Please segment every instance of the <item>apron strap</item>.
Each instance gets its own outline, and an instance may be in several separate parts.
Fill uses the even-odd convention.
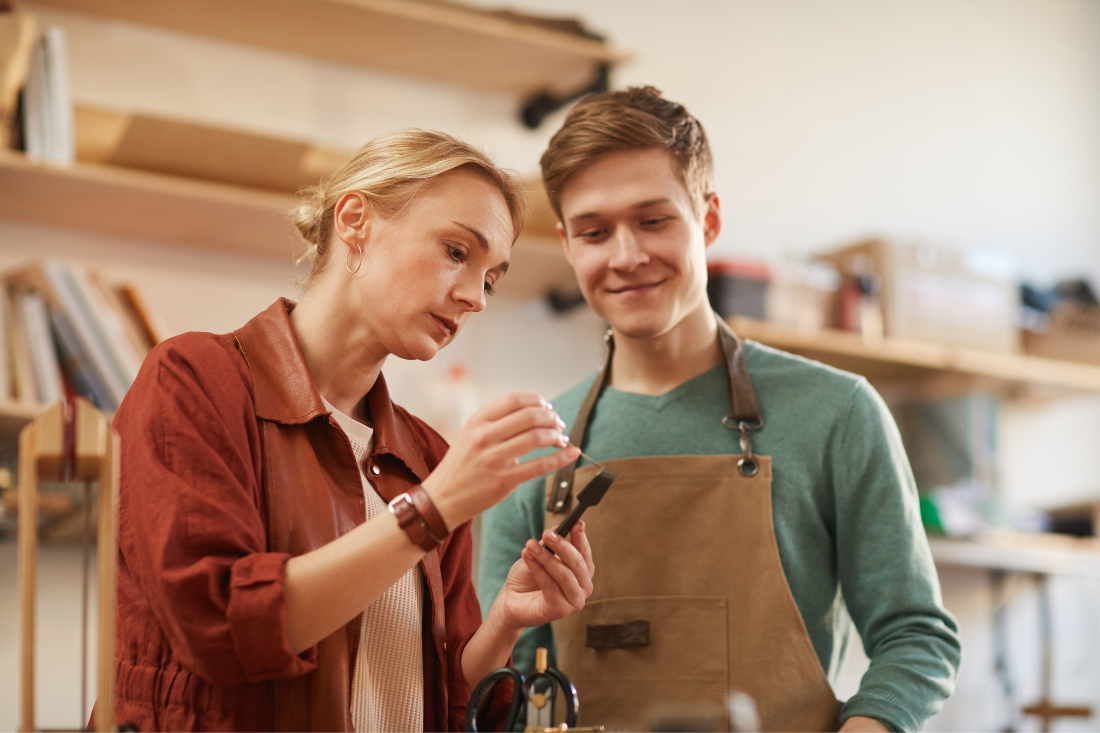
[[[570,445],[582,446],[590,415],[610,372],[614,350],[613,332],[609,329],[605,335],[604,340],[608,347],[608,353],[604,364],[581,404],[570,434]],[[547,500],[547,511],[561,511],[570,497],[576,466],[576,460],[558,470],[553,477],[554,490]]]
[[[753,458],[751,447],[751,431],[761,429],[763,424],[740,340],[724,320],[716,314],[719,339],[727,369],[729,401],[729,414],[722,419],[722,425],[731,430],[738,430],[742,454],[739,468],[744,475],[752,477],[758,471],[758,464]],[[570,444],[582,447],[591,413],[609,376],[614,352],[614,343],[611,330],[604,336],[609,350],[603,366],[582,402],[570,434]],[[553,477],[553,490],[547,499],[547,511],[560,512],[566,505],[570,497],[576,468],[575,462],[558,470]]]
[[[738,463],[738,469],[741,474],[747,477],[755,476],[760,466],[753,456],[751,442],[751,432],[762,428],[764,424],[759,412],[759,408],[748,370],[741,342],[723,318],[717,317],[718,332],[728,367],[730,410],[729,414],[722,419],[722,425],[728,429],[739,431],[739,439],[742,455]]]

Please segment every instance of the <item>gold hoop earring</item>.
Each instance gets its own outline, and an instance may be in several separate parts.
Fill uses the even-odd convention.
[[[353,271],[350,267],[350,256],[351,252],[350,247],[345,262],[345,266],[349,273],[354,274],[358,272],[361,266],[363,257],[362,248],[358,244],[354,244],[359,254],[359,260],[357,266]]]

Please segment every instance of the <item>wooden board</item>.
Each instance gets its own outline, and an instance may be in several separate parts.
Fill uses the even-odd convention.
[[[76,145],[77,159],[83,162],[104,164],[265,190],[295,193],[337,170],[354,154],[350,151],[337,151],[314,146],[302,141],[140,113],[130,113],[78,105],[75,109]]]
[[[934,560],[938,565],[971,568],[1100,578],[1100,540],[1093,538],[1078,538],[1047,533],[999,532],[971,539],[955,539],[930,536],[929,542]]]
[[[291,195],[101,165],[79,164],[66,168],[32,162],[20,153],[0,150],[0,216],[133,238],[152,243],[164,242],[218,251],[231,251],[292,260],[296,252],[296,235],[289,214],[295,202]]]
[[[300,252],[290,214],[296,199],[290,194],[94,163],[79,163],[66,168],[31,161],[18,152],[0,150],[0,216],[133,238],[152,243],[157,242],[280,258],[289,262]],[[527,182],[536,215],[520,240],[525,248],[527,240],[538,240],[539,262],[553,271],[548,274],[556,281],[569,268],[558,246],[548,205],[536,199],[545,196],[536,180]],[[333,165],[337,152],[311,148],[315,157],[314,170]],[[532,278],[520,277],[518,269],[510,274],[511,282]],[[97,149],[104,155],[112,155],[105,141]],[[544,276],[532,274],[535,282],[545,280]],[[257,175],[246,171],[240,176]]]
[[[940,393],[980,388],[1016,395],[1055,396],[1066,393],[1100,391],[1100,367],[1042,358],[917,342],[888,339],[870,342],[853,333],[833,330],[808,332],[743,317],[734,317],[727,320],[738,335],[779,349],[806,356],[830,365],[865,376],[877,385],[925,386],[930,391]]]
[[[0,439],[18,434],[25,426],[31,422],[36,414],[42,410],[41,405],[31,405],[10,401],[2,401],[0,405]]]
[[[597,63],[616,63],[628,56],[600,41],[499,17],[455,4],[399,0],[161,0],[39,0],[42,5],[120,19],[341,62],[422,76],[477,88],[527,95],[545,89],[569,89],[589,79]]]

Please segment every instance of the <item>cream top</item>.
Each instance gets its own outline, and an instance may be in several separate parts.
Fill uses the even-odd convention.
[[[351,713],[356,732],[375,731],[411,732],[420,733],[424,728],[424,691],[422,645],[422,575],[418,564],[364,611],[352,687]],[[388,511],[387,504],[374,489],[365,470],[365,461],[373,445],[373,430],[337,410],[322,397],[323,402],[348,437],[359,468],[365,498],[367,519]]]

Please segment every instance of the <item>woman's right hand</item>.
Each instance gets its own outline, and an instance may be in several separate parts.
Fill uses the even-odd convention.
[[[498,398],[473,415],[462,428],[443,459],[422,484],[450,530],[501,501],[523,482],[548,474],[576,460],[579,455],[578,449],[568,445],[568,437],[563,432],[565,424],[542,397],[535,393],[516,391]],[[547,447],[560,448],[552,454],[519,463],[518,458],[533,450]]]

